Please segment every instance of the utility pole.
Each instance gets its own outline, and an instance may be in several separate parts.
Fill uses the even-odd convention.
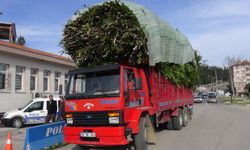
[[[215,67],[215,92],[217,92],[217,72]]]

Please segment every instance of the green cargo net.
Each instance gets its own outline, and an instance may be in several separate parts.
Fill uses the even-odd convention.
[[[163,21],[152,12],[144,7],[140,5],[134,3],[123,1],[122,1],[135,15],[136,16],[148,39],[148,41],[147,45],[148,49],[149,65],[154,67],[156,63],[161,62],[165,62],[179,64],[185,64],[194,60],[194,52],[190,43],[185,36],[178,31],[171,27],[168,23]],[[88,10],[86,9],[81,9],[79,14],[74,15],[71,19],[72,22],[81,16],[78,15],[84,12]],[[103,3],[100,3],[96,5],[100,5]]]

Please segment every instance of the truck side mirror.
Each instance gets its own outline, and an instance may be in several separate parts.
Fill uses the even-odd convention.
[[[135,90],[142,90],[142,78],[136,78],[135,81]]]

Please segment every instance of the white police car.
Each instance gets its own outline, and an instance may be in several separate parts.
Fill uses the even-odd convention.
[[[45,123],[45,120],[48,112],[47,111],[47,103],[49,100],[49,98],[35,98],[29,102],[24,106],[15,110],[9,111],[4,113],[3,117],[1,120],[2,123],[7,126],[12,126],[16,128],[19,128],[23,126],[23,125],[32,124],[38,124]],[[59,101],[59,97],[55,97],[53,98],[57,103],[57,109],[58,111]]]

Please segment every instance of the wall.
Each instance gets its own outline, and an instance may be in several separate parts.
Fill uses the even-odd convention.
[[[4,90],[0,90],[0,112],[4,112],[10,110],[15,109],[19,107],[24,105],[26,103],[31,100],[34,95],[34,93],[42,93],[42,95],[59,95],[59,93],[54,91],[54,77],[55,71],[60,72],[61,72],[61,75],[59,79],[59,84],[63,84],[63,93],[64,95],[64,90],[65,84],[64,86],[65,76],[64,76],[69,70],[74,69],[73,65],[72,67],[61,64],[53,63],[39,59],[32,58],[3,52],[0,52],[0,63],[7,64],[9,65],[8,73],[10,77],[10,86],[9,88]],[[23,90],[19,91],[15,91],[15,76],[16,68],[17,64],[19,66],[25,66],[23,86]],[[30,68],[37,68],[38,70],[36,86],[36,90],[34,91],[30,91]],[[49,90],[47,91],[43,91],[43,71],[45,70],[49,70],[51,71],[49,86]]]

